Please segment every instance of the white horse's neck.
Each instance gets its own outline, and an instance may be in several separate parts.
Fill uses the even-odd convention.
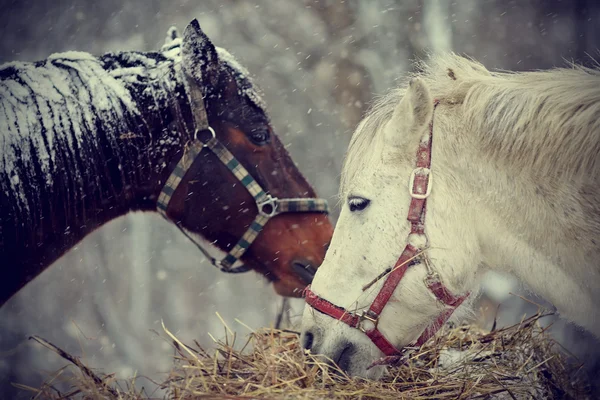
[[[558,177],[538,176],[535,171],[515,170],[512,166],[496,164],[480,150],[477,135],[486,134],[482,132],[471,132],[468,126],[455,126],[450,121],[465,120],[456,115],[461,107],[442,107],[436,112],[435,124],[438,135],[434,134],[434,155],[432,168],[443,175],[437,181],[444,185],[444,179],[450,179],[452,185],[457,185],[460,192],[454,201],[461,201],[464,218],[473,222],[473,232],[484,258],[481,267],[514,274],[538,294],[554,304],[563,316],[588,329],[600,337],[600,321],[589,316],[599,313],[595,305],[600,299],[600,256],[594,238],[598,237],[599,215],[593,200],[599,198],[600,191],[591,185]],[[446,188],[451,192],[458,188]]]

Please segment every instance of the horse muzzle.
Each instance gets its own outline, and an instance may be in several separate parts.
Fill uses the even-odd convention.
[[[324,331],[317,326],[313,326],[303,330],[300,340],[304,350],[318,357],[321,361],[338,369],[338,371],[352,377],[361,377],[371,379],[379,379],[385,370],[384,366],[371,366],[373,360],[378,358],[378,354],[374,354],[373,346],[370,343],[360,339],[354,340],[351,338],[342,338],[342,336],[330,331]]]
[[[299,278],[307,285],[311,284],[317,269],[308,261],[299,259],[292,261],[291,267],[292,271],[296,273]]]

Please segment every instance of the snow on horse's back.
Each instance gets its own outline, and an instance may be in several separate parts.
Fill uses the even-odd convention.
[[[44,178],[35,184],[43,184],[37,190],[50,190],[55,176],[61,175],[56,169],[66,157],[74,162],[68,166],[73,168],[77,181],[85,179],[86,170],[90,174],[94,169],[94,158],[85,156],[99,150],[98,138],[94,133],[96,124],[103,125],[103,129],[118,132],[127,130],[122,120],[126,113],[134,115],[139,113],[129,93],[124,86],[102,68],[100,60],[87,53],[70,51],[51,55],[46,61],[35,63],[17,62],[6,64],[0,68],[0,114],[0,135],[3,145],[3,157],[0,172],[3,192],[17,194],[13,202],[20,209],[29,211],[31,201],[25,192],[28,183],[21,182],[23,176],[36,181],[36,167]],[[118,148],[117,135],[107,135],[107,139],[115,141],[114,145]]]
[[[427,198],[426,243],[420,243],[446,288],[456,294],[474,293],[484,272],[490,269],[514,274],[534,291],[554,304],[562,315],[600,337],[600,314],[595,306],[600,297],[600,71],[577,66],[530,72],[491,72],[478,62],[452,54],[442,54],[421,63],[411,82],[379,99],[358,127],[351,141],[342,172],[340,195],[344,205],[325,260],[311,287],[316,295],[348,310],[362,309],[369,306],[383,283],[383,278],[365,292],[361,288],[395,263],[408,240],[418,241],[414,234],[407,239],[410,225],[406,219],[411,197],[407,184],[415,165],[415,154],[420,143],[425,144],[432,124],[431,195]],[[444,309],[424,284],[428,268],[419,263],[409,268],[380,317],[379,329],[397,348],[411,344]],[[306,306],[303,323],[304,338],[310,337],[312,350],[335,358],[349,342],[354,350],[346,368],[352,375],[377,376],[382,370],[366,367],[383,353],[362,333]],[[467,311],[474,294],[459,310]]]

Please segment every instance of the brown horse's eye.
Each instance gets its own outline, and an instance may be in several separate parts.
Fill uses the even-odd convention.
[[[264,145],[270,142],[270,134],[268,129],[260,128],[262,129],[257,129],[252,131],[249,135],[250,138],[253,143],[257,145]]]

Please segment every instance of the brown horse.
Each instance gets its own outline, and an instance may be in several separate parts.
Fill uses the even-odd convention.
[[[214,47],[195,20],[186,28],[183,38],[178,38],[175,29],[171,30],[166,44],[159,53],[125,52],[94,57],[86,53],[72,52],[56,54],[38,63],[9,63],[0,68],[0,261],[3,277],[0,281],[0,305],[91,232],[109,221],[132,211],[159,211],[194,241],[208,243],[228,254],[223,261],[212,260],[214,264],[228,273],[253,269],[269,278],[278,294],[298,297],[322,261],[333,231],[323,201],[312,199],[316,193],[298,170],[272,128],[259,93],[246,72],[225,50]],[[235,261],[243,259],[244,267]]]

